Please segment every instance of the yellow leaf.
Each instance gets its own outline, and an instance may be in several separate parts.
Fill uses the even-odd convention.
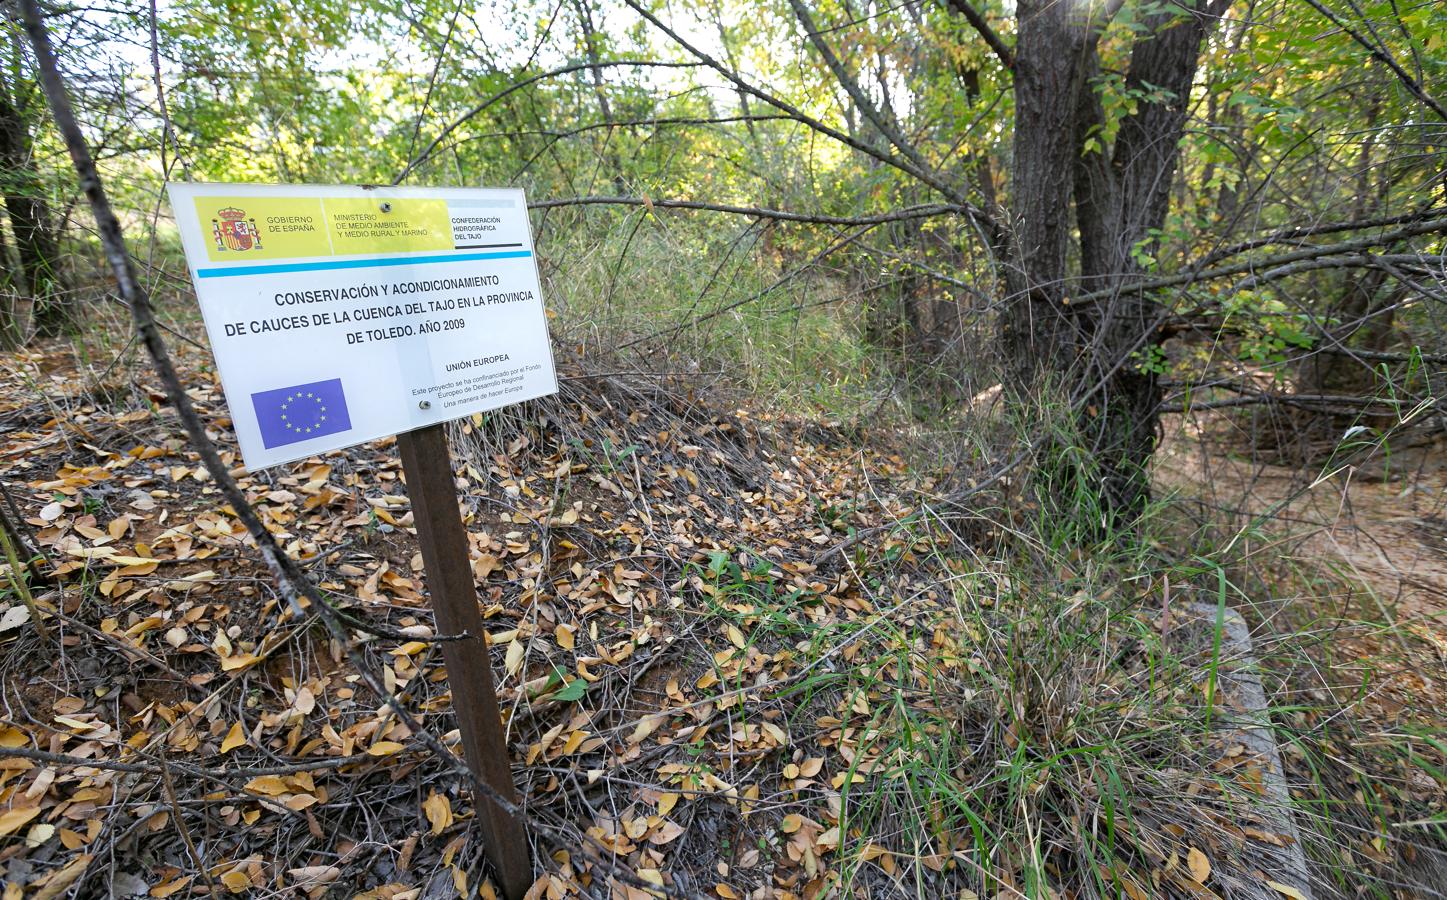
[[[716,894],[725,900],[738,900],[739,894],[726,884],[718,883],[714,889]]]
[[[194,875],[186,875],[157,885],[149,890],[149,895],[154,898],[166,898],[187,887]]]
[[[41,811],[39,806],[11,809],[0,814],[0,836],[6,836],[16,831],[36,817]]]
[[[52,900],[66,891],[87,868],[94,855],[84,854],[73,859],[62,868],[48,876],[43,887],[31,896],[36,900]]]
[[[276,796],[290,792],[290,788],[281,776],[275,775],[268,775],[255,778],[245,784],[244,788],[248,791],[269,796]]]
[[[506,672],[510,675],[516,675],[521,670],[525,655],[525,649],[520,641],[515,640],[507,646],[504,663]]]
[[[561,649],[568,650],[574,650],[576,641],[576,627],[569,625],[559,625],[555,630],[554,635],[555,641]]]
[[[402,744],[392,741],[379,741],[369,747],[366,751],[368,755],[377,756],[386,756],[396,754],[405,748]]]
[[[589,735],[590,731],[578,730],[571,733],[565,743],[561,751],[562,755],[570,755],[578,749]]]
[[[225,754],[238,747],[246,745],[248,741],[247,735],[243,729],[241,724],[238,720],[231,728],[221,745],[220,752]]]
[[[259,661],[260,657],[250,654],[243,653],[225,657],[221,659],[221,667],[223,671],[235,671],[249,667]]]
[[[658,812],[660,816],[665,816],[674,808],[680,796],[676,793],[666,793],[660,794],[657,801],[658,805]]]
[[[108,557],[106,561],[112,564],[120,566],[149,566],[153,568],[156,566],[156,561],[148,558],[124,555],[113,555]]]
[[[1267,880],[1266,885],[1279,893],[1294,900],[1307,900],[1305,894],[1297,888],[1284,884],[1275,881]]]
[[[740,649],[745,649],[747,641],[741,630],[732,625],[727,625],[726,630],[728,638],[733,645]]]
[[[15,748],[25,746],[29,743],[28,738],[25,733],[14,727],[8,726],[0,727],[0,747],[9,748]]]
[[[37,823],[31,827],[25,838],[27,846],[31,848],[37,847],[44,843],[54,836],[56,829],[54,825],[47,823]]]
[[[298,888],[308,889],[328,884],[340,877],[342,871],[335,865],[317,865],[286,870],[288,875],[295,883]]]
[[[251,881],[249,876],[243,871],[234,870],[221,876],[221,881],[231,893],[241,893],[251,889]]]
[[[780,830],[786,833],[792,833],[798,831],[802,826],[802,817],[797,814],[790,814],[785,816],[780,825]]]
[[[1188,849],[1187,864],[1192,879],[1203,884],[1211,874],[1211,864],[1203,852],[1194,847]]]
[[[662,722],[666,720],[666,716],[662,714],[655,714],[644,717],[638,724],[629,739],[629,743],[638,744],[652,734]]]
[[[423,809],[431,825],[431,833],[435,836],[440,834],[453,823],[453,816],[449,800],[434,790],[423,803]]]

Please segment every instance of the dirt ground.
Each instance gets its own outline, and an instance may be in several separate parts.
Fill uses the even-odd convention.
[[[1375,611],[1399,627],[1436,634],[1440,649],[1447,646],[1447,539],[1447,443],[1441,439],[1392,459],[1380,452],[1348,464],[1299,469],[1258,462],[1180,428],[1170,435],[1160,451],[1156,476],[1162,486],[1207,503],[1222,511],[1239,511],[1242,524],[1264,524],[1267,532],[1289,538],[1293,559],[1324,564],[1368,590]]]
[[[1344,463],[1297,469],[1255,460],[1215,422],[1196,430],[1175,423],[1156,460],[1155,483],[1206,520],[1229,523],[1221,538],[1235,542],[1256,577],[1245,581],[1262,595],[1241,603],[1277,688],[1272,700],[1294,792],[1331,796],[1340,829],[1332,853],[1350,853],[1358,866],[1378,866],[1398,898],[1440,898],[1447,881],[1447,849],[1436,840],[1421,798],[1440,794],[1413,753],[1397,754],[1447,732],[1447,443],[1442,438],[1391,458],[1380,452]],[[1303,763],[1295,742],[1317,740],[1338,766],[1327,776]],[[1349,896],[1352,888],[1315,869],[1316,896]],[[1339,710],[1324,718],[1291,712],[1298,697]],[[1415,808],[1401,798],[1414,792],[1420,800]]]

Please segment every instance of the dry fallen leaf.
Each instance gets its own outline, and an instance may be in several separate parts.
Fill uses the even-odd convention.
[[[187,887],[194,876],[188,874],[156,885],[150,889],[149,895],[160,900],[169,897]]]
[[[82,854],[69,861],[64,867],[45,877],[43,887],[31,895],[32,900],[52,900],[65,892],[80,876],[86,869],[93,858],[93,854]]]
[[[0,814],[0,836],[5,836],[13,833],[36,817],[41,812],[40,807],[24,807],[8,810]]]
[[[453,815],[449,800],[434,790],[423,803],[423,809],[431,826],[431,834],[435,836],[440,834],[453,823]]]
[[[1266,885],[1281,894],[1294,900],[1307,900],[1306,895],[1300,890],[1292,886],[1271,880],[1267,880]]]
[[[27,623],[31,617],[28,608],[23,605],[17,605],[5,610],[0,616],[0,633],[16,629]]]
[[[234,870],[221,875],[221,880],[223,884],[231,893],[236,894],[243,893],[251,888],[251,881],[249,876],[244,871]]]
[[[521,669],[525,655],[525,649],[520,641],[514,640],[508,644],[504,664],[506,672],[510,675],[517,675]]]
[[[244,786],[248,791],[269,796],[277,796],[290,792],[290,788],[282,777],[277,775],[265,775],[253,779]]]
[[[297,888],[308,889],[331,883],[341,876],[341,871],[336,865],[317,865],[290,869],[286,872]]]
[[[660,714],[653,714],[645,717],[638,723],[629,739],[629,743],[634,744],[640,743],[655,731],[667,719],[666,715]]]
[[[1190,847],[1187,854],[1187,866],[1192,879],[1199,883],[1204,884],[1211,872],[1210,862],[1203,852],[1195,847]]]
[[[225,754],[238,747],[246,745],[249,742],[247,736],[240,722],[233,724],[227,735],[223,741],[220,748],[220,753]]]

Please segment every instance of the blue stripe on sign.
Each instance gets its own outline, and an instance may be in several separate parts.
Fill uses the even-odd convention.
[[[531,250],[501,252],[403,257],[393,257],[380,259],[334,260],[315,262],[196,269],[197,278],[212,278],[236,276],[289,273],[296,272],[415,265],[448,262],[458,262],[531,257]]]

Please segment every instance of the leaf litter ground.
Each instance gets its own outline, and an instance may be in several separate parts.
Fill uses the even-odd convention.
[[[883,444],[724,407],[681,384],[597,373],[571,361],[559,397],[458,423],[452,435],[459,487],[520,790],[551,840],[535,839],[538,878],[530,896],[648,896],[648,883],[682,895],[751,896],[1292,896],[1292,885],[1272,879],[1270,850],[1291,839],[1251,807],[1261,790],[1260,764],[1221,728],[1185,740],[1158,721],[1199,711],[1210,646],[1171,637],[1155,618],[1119,612],[1130,585],[1105,590],[1085,559],[1037,594],[983,547],[1011,530],[1011,514],[943,517],[930,506],[936,486]],[[11,592],[0,625],[5,670],[0,768],[0,855],[6,898],[287,893],[387,898],[494,895],[473,829],[471,796],[363,684],[311,612],[287,609],[146,379],[100,389],[75,369],[69,347],[12,356],[1,414],[5,481],[30,544],[46,557],[31,579],[53,642],[44,642]],[[449,746],[458,747],[395,445],[388,440],[242,478],[262,518],[350,620],[366,659]],[[224,445],[231,445],[222,397],[199,352],[186,351],[193,397]],[[1087,619],[1106,624],[1081,631],[1060,624]],[[1176,682],[1154,669],[1169,657]]]

